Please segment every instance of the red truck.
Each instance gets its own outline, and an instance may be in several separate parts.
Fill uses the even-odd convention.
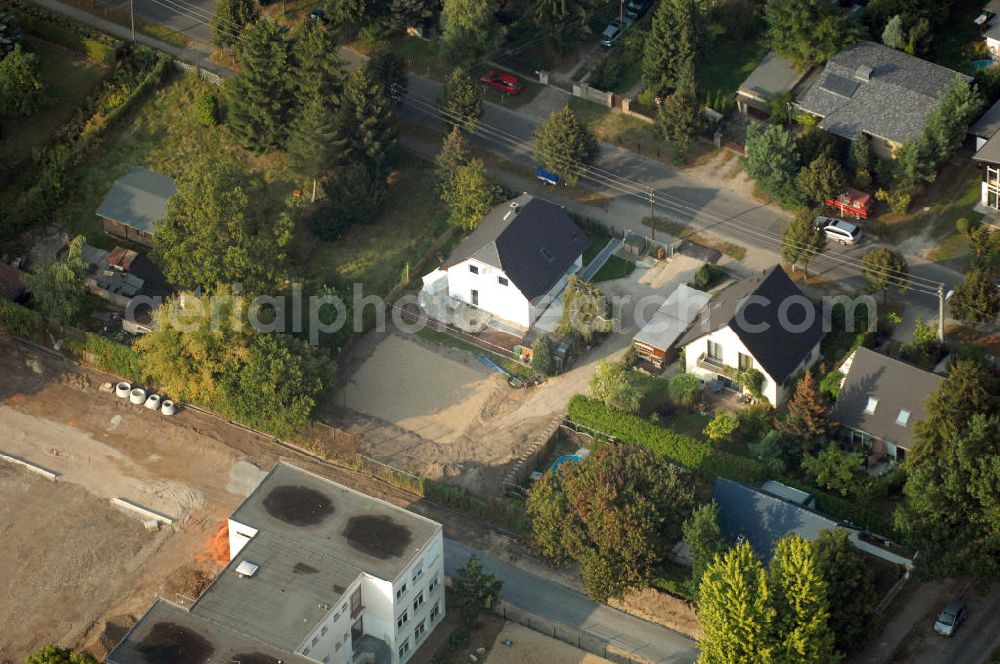
[[[837,210],[842,214],[852,216],[856,218],[868,218],[871,214],[874,208],[872,195],[852,188],[847,188],[833,198],[827,198],[825,201],[826,206]]]

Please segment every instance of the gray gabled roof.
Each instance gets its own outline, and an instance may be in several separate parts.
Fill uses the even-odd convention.
[[[780,94],[791,91],[804,75],[804,71],[799,71],[789,59],[770,51],[764,57],[758,65],[740,86],[738,92],[747,97],[764,101],[776,98]]]
[[[665,351],[669,349],[688,327],[693,320],[709,301],[710,297],[707,293],[692,288],[684,284],[680,284],[654,313],[650,319],[634,337],[634,341],[647,344],[655,348]]]
[[[863,133],[889,140],[901,144],[922,134],[927,115],[938,105],[939,95],[956,79],[970,81],[970,77],[875,42],[863,41],[833,56],[815,84],[796,101],[797,108],[823,118],[818,126],[830,132],[852,140]]]
[[[488,213],[472,233],[457,246],[444,266],[445,270],[468,259],[474,259],[503,271],[518,289],[529,301],[546,294],[582,254],[588,244],[587,236],[579,229],[562,206],[526,193],[496,207]]]
[[[792,374],[823,337],[821,314],[814,305],[791,280],[779,264],[734,284],[717,295],[677,342],[678,347],[685,346],[727,325],[734,331],[752,355],[756,363],[779,384]],[[795,302],[784,311],[786,325],[782,321],[780,311],[783,302]],[[796,326],[807,323],[807,316],[813,322],[801,331]]]
[[[818,539],[823,530],[836,530],[836,522],[808,509],[790,503],[743,484],[723,478],[717,478],[713,490],[713,498],[719,507],[718,524],[724,536],[732,543],[741,537],[746,539],[763,562],[767,564],[773,556],[776,543],[788,534],[794,533],[809,541]]]
[[[894,443],[910,450],[914,440],[913,431],[915,423],[927,417],[925,405],[929,397],[940,385],[944,378],[904,362],[885,356],[860,346],[844,364],[845,376],[838,399],[830,414],[831,419],[842,425]],[[898,423],[901,411],[908,412],[905,423]],[[875,399],[874,410],[870,412],[870,399]]]
[[[116,180],[111,189],[96,211],[98,216],[129,226],[145,233],[154,234],[154,223],[164,217],[168,200],[177,192],[173,179],[168,176],[140,167],[133,167],[127,174]]]
[[[991,138],[973,155],[972,159],[979,162],[991,164],[1000,164],[1000,131]]]
[[[969,128],[968,132],[970,135],[985,139],[991,139],[1000,129],[1000,100],[988,108]]]

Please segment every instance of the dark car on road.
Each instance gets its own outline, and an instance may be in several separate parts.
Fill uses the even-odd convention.
[[[523,91],[523,84],[518,76],[503,72],[491,71],[481,76],[480,81],[483,85],[496,89],[508,95],[517,95]]]

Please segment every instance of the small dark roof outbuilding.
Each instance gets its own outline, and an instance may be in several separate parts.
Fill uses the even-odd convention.
[[[972,81],[970,77],[879,43],[863,41],[836,54],[828,63],[816,83],[795,102],[800,110],[822,117],[820,128],[851,140],[863,133],[901,144],[922,134],[928,114],[937,106],[940,94],[956,80]]]
[[[740,483],[723,478],[716,478],[712,496],[719,508],[718,523],[723,535],[731,542],[744,537],[765,564],[772,559],[777,542],[792,532],[809,541],[817,540],[824,530],[833,530],[837,528],[836,522],[817,513]]]
[[[927,417],[926,404],[928,399],[944,380],[942,376],[928,372],[907,363],[885,356],[860,346],[845,362],[842,369],[845,375],[837,401],[830,413],[831,419],[846,427],[857,430],[911,450],[914,442],[914,425]]]
[[[506,202],[492,209],[471,234],[459,243],[444,266],[446,270],[470,258],[502,270],[529,302],[548,293],[586,249],[588,240],[563,207],[549,201],[525,193],[511,201]]]
[[[132,167],[127,174],[117,179],[97,210],[98,216],[126,225],[151,236],[155,231],[154,224],[165,216],[167,203],[172,196],[177,193],[173,178],[142,167]]]
[[[811,352],[823,336],[821,317],[816,307],[788,276],[779,264],[739,282],[723,291],[714,298],[677,343],[678,348],[684,346],[728,325],[741,340],[758,364],[779,384],[791,375]]]

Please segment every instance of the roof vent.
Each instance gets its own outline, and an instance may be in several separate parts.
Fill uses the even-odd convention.
[[[235,573],[242,578],[250,578],[255,575],[260,566],[247,560],[244,560],[238,564],[235,570]]]
[[[855,76],[858,80],[865,81],[870,81],[872,77],[873,72],[873,68],[869,66],[865,65],[861,65],[856,68]]]
[[[870,397],[868,400],[867,405],[865,409],[865,413],[870,414],[874,414],[878,405],[878,399]]]

